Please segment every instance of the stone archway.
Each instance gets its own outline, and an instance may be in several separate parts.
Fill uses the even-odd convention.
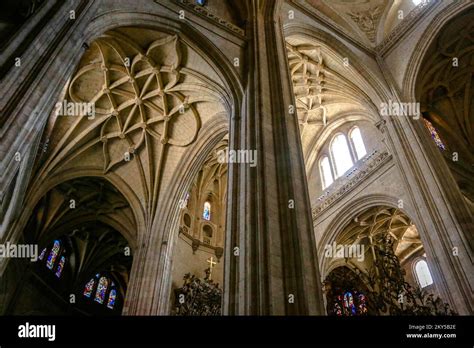
[[[177,218],[179,193],[198,169],[211,149],[227,130],[230,114],[239,107],[233,101],[239,94],[238,81],[234,79],[232,84],[237,86],[236,90],[228,91],[229,81],[236,77],[234,72],[223,72],[227,63],[210,67],[223,58],[217,53],[209,56],[210,49],[203,55],[205,44],[198,45],[199,34],[191,40],[178,31],[183,28],[182,22],[171,30],[168,20],[166,33],[136,27],[116,28],[97,35],[97,30],[118,26],[116,21],[107,21],[108,15],[104,14],[100,23],[91,21],[86,37],[97,36],[94,41],[84,47],[88,48],[67,85],[58,106],[50,118],[42,139],[48,150],[41,149],[27,195],[33,196],[47,183],[52,184],[80,172],[86,175],[99,175],[118,182],[136,198],[134,209],[140,223],[137,241],[137,256],[132,279],[143,279],[142,273],[155,261],[160,262],[151,273],[161,266],[166,275],[157,278],[166,283],[170,273],[170,250],[165,245],[171,246],[176,235],[169,226],[177,223]],[[142,300],[147,302],[145,311],[166,311],[166,301],[156,298],[164,298],[169,291],[165,285],[147,284],[159,293],[155,296],[140,296]],[[147,27],[160,25],[155,16],[123,13],[129,23],[147,23]],[[146,247],[152,245],[165,246],[163,258],[145,263]],[[89,109],[72,109],[72,115],[58,116],[57,112],[69,114],[68,105],[93,103],[94,115],[88,114]],[[125,306],[125,312],[138,309],[130,309],[140,298],[131,295],[132,301]],[[140,286],[133,285],[133,289],[140,291]],[[22,230],[17,225],[15,231]]]
[[[332,270],[328,275],[323,283],[326,300],[326,313],[330,316],[358,316],[369,315],[373,313],[370,300],[367,296],[367,287],[357,275],[356,273],[346,266],[341,266]]]
[[[473,128],[474,118],[472,97],[474,94],[471,62],[474,55],[474,46],[469,38],[474,34],[473,20],[474,16],[474,8],[461,13],[444,25],[442,30],[435,38],[425,53],[418,76],[415,94],[420,103],[424,121],[431,130],[433,138],[437,132],[441,140],[437,145],[442,149],[441,153],[459,187],[461,192],[470,204],[470,208],[474,209],[474,188],[472,184],[474,156]]]
[[[221,160],[222,154],[228,151],[228,138],[226,135],[216,146],[208,156],[203,166],[194,179],[181,202],[179,232],[173,251],[173,266],[171,282],[172,291],[171,302],[171,314],[178,315],[211,315],[222,314],[221,304],[224,275],[226,228],[227,175],[228,163]],[[211,292],[215,296],[208,296]],[[189,287],[195,285],[194,289]],[[212,312],[209,308],[213,308]]]
[[[21,269],[22,276],[8,284],[10,297],[10,301],[5,310],[7,314],[23,314],[34,310],[43,314],[70,315],[120,315],[125,304],[127,291],[136,245],[137,224],[131,206],[122,194],[112,185],[102,178],[92,177],[81,177],[58,184],[50,190],[38,201],[29,218],[22,235],[22,243],[36,246],[38,253],[35,262],[19,259],[12,259],[6,270],[7,276],[14,270]],[[84,287],[88,280],[96,274],[106,274],[113,280],[105,289],[100,303],[94,299],[96,287],[89,300],[83,296]]]
[[[355,215],[327,244],[321,245],[322,273],[328,280],[335,270],[342,267],[349,267],[360,281],[359,287],[352,284],[352,288],[347,285],[345,291],[358,291],[364,293],[364,299],[368,298],[372,301],[370,313],[374,315],[421,314],[443,314],[445,310],[441,300],[437,303],[431,301],[427,293],[433,294],[434,298],[438,297],[440,293],[438,289],[440,285],[438,277],[434,277],[434,283],[426,285],[423,289],[424,293],[420,291],[420,285],[414,272],[414,264],[421,258],[426,260],[426,254],[420,236],[414,223],[405,213],[396,208],[381,205],[377,205],[365,209]],[[359,315],[359,311],[345,314],[343,302],[341,309],[344,313],[338,315]],[[434,270],[437,265],[428,259],[429,270]],[[336,282],[342,290],[340,282],[337,277],[331,281]],[[332,306],[332,296],[327,303]],[[339,297],[344,295],[338,293]]]

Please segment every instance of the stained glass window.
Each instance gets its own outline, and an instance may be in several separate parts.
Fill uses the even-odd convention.
[[[354,165],[353,164],[346,137],[342,134],[338,134],[333,140],[331,147],[335,164],[336,170],[336,178],[341,176]]]
[[[344,315],[343,314],[342,308],[340,302],[341,301],[338,301],[334,303],[334,308],[333,310],[335,315],[340,316]]]
[[[354,127],[356,128],[353,128],[350,134],[350,137],[355,150],[357,159],[359,160],[367,154],[364,143],[361,134],[360,130],[358,127]]]
[[[110,292],[107,304],[107,306],[109,309],[113,309],[115,303],[116,297],[116,290],[114,289],[113,288]]]
[[[41,253],[39,257],[39,260],[43,260],[47,250],[47,248],[44,248]]]
[[[350,292],[346,292],[344,295],[344,310],[347,316],[348,315],[355,315],[356,313],[356,307],[354,303],[354,299],[352,293]]]
[[[94,279],[90,279],[90,281],[85,285],[83,295],[87,297],[91,297],[92,292],[94,287],[95,281]]]
[[[98,284],[96,294],[94,300],[95,301],[101,304],[105,301],[104,300],[108,285],[108,281],[106,277],[101,277]]]
[[[320,163],[320,166],[322,178],[322,183],[323,189],[324,189],[330,186],[333,182],[333,176],[331,170],[329,159],[326,155],[325,157],[323,157]]]
[[[425,260],[421,260],[416,263],[415,268],[416,275],[418,279],[420,286],[423,288],[432,284],[433,280],[431,275],[426,261]]]
[[[368,311],[366,302],[367,302],[366,298],[364,294],[360,293],[358,296],[359,303],[358,306],[358,310],[359,314],[364,315],[362,314],[367,314]]]
[[[59,240],[55,240],[51,251],[48,257],[47,262],[46,264],[49,269],[53,269],[55,262],[60,250],[60,244]]]
[[[340,316],[354,316],[367,315],[368,312],[366,296],[362,293],[355,291],[345,291],[343,294],[341,293],[335,297],[333,307],[332,306],[333,315]]]
[[[442,141],[436,129],[432,124],[431,122],[424,118],[422,118],[424,122],[425,127],[427,128],[430,133],[433,140],[438,147],[443,150],[446,150],[445,144]]]
[[[83,295],[86,297],[93,299],[93,301],[100,305],[105,306],[109,309],[113,310],[116,304],[117,300],[117,293],[116,286],[113,280],[107,276],[102,275],[98,272],[93,279],[92,277],[86,285],[85,284]]]
[[[204,220],[210,220],[211,208],[211,207],[210,203],[206,201],[204,204],[203,217]]]
[[[55,274],[58,278],[60,277],[64,267],[66,259],[65,256],[61,256],[57,269],[56,273]]]

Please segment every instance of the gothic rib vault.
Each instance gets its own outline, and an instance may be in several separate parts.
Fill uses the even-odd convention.
[[[171,180],[178,161],[186,156],[186,149],[199,138],[200,130],[211,120],[225,114],[226,94],[216,74],[208,70],[204,73],[194,69],[205,66],[205,62],[175,35],[162,34],[154,31],[132,28],[121,28],[106,33],[94,41],[82,58],[78,68],[67,87],[64,98],[75,103],[93,103],[95,107],[95,117],[74,117],[54,115],[47,134],[50,152],[41,158],[41,164],[36,183],[72,170],[79,170],[101,172],[106,176],[112,169],[127,182],[138,195],[148,219],[152,219],[158,203],[159,188],[167,181]],[[193,68],[187,67],[191,60]]]
[[[412,25],[415,16],[434,21],[429,11],[445,7],[430,4],[424,14],[421,6],[396,27],[396,12],[403,7],[398,1],[285,1],[284,7],[294,9],[302,26],[282,24],[288,14],[276,5],[255,6],[246,21],[242,13],[217,17],[214,9],[178,1],[164,4],[158,0],[146,5],[149,13],[135,13],[130,7],[108,20],[109,13],[94,15],[86,36],[93,39],[67,65],[76,68],[68,80],[58,102],[94,105],[94,114],[50,115],[32,171],[19,221],[32,217],[38,228],[25,231],[16,224],[7,237],[45,242],[67,230],[82,218],[84,226],[65,237],[87,246],[103,242],[120,249],[125,244],[107,236],[121,233],[134,252],[134,268],[121,270],[130,286],[124,314],[169,314],[170,283],[182,275],[181,269],[172,274],[182,255],[175,252],[180,238],[187,238],[190,255],[204,250],[227,266],[224,305],[229,314],[297,314],[320,313],[319,274],[341,264],[318,264],[328,233],[339,232],[334,240],[342,244],[363,244],[371,237],[388,234],[396,241],[396,254],[403,263],[423,254],[433,265],[433,272],[444,296],[465,312],[469,312],[469,258],[452,258],[451,247],[460,247],[465,255],[463,230],[469,219],[457,223],[456,207],[440,190],[458,191],[456,186],[438,184],[435,160],[426,156],[420,144],[430,137],[412,132],[411,120],[383,119],[379,114],[379,104],[403,95],[389,73],[403,75],[403,61],[386,59],[384,45]],[[459,150],[463,161],[452,167],[467,201],[473,196],[469,181],[471,154],[470,67],[466,60],[471,54],[472,24],[457,37],[455,28],[438,38],[426,53],[417,87],[417,95],[423,103],[425,115],[432,120],[444,140]],[[339,132],[348,138],[356,125],[361,131],[368,153],[362,158],[354,158],[350,172],[341,174],[330,188],[320,185],[319,161],[323,155],[333,156],[329,144]],[[215,152],[228,148],[258,151],[259,161],[256,169],[220,163]],[[356,202],[369,207],[337,231],[331,231],[337,220],[349,217]],[[212,217],[222,214],[215,220],[203,221],[202,210],[205,201],[212,201]],[[238,93],[228,87],[232,79],[243,84],[243,100],[231,100]],[[193,24],[183,23],[174,17],[183,7]],[[462,58],[459,71],[446,68],[454,56]],[[297,12],[309,6],[324,20],[315,24],[310,12]],[[191,191],[191,203],[187,211],[177,204]],[[287,293],[297,293],[297,306],[289,306],[285,298]],[[78,210],[61,212],[71,199],[78,204]],[[287,200],[297,198],[298,207],[288,211]],[[396,210],[396,200],[403,200],[405,209]],[[242,251],[238,259],[232,257],[235,247]],[[407,40],[408,54],[415,44]],[[226,2],[225,11],[233,7]]]

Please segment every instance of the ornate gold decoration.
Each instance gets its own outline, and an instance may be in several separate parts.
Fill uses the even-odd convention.
[[[194,275],[187,273],[184,277],[184,282],[182,287],[174,290],[175,298],[175,304],[173,314],[179,316],[214,316],[221,315],[221,307],[222,291],[219,287],[219,283],[214,283],[210,278],[210,270],[209,268],[205,270],[206,275],[204,279],[200,279]]]
[[[394,251],[394,239],[389,235],[385,235],[372,243],[371,247],[373,251],[374,259],[372,268],[367,272],[358,272],[357,275],[363,279],[365,283],[370,285],[373,290],[369,292],[369,297],[373,303],[373,307],[377,310],[380,315],[457,315],[450,308],[449,304],[443,302],[441,298],[418,287],[414,287],[405,280],[405,272],[401,266],[399,258]]]
[[[377,206],[368,209],[356,216],[343,230],[336,239],[336,244],[351,245],[364,245],[365,257],[363,264],[358,263],[358,267],[354,267],[355,277],[358,281],[354,286],[357,290],[362,290],[369,300],[371,314],[380,315],[439,315],[454,314],[440,298],[433,295],[418,287],[414,287],[405,280],[405,271],[401,263],[411,260],[424,252],[422,243],[416,227],[408,216],[398,209],[384,206]],[[345,260],[349,264],[354,263],[350,257]]]

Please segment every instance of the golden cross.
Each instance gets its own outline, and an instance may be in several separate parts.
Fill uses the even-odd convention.
[[[212,256],[206,261],[209,263],[209,280],[211,280],[212,270],[213,266],[217,264],[214,260]]]

